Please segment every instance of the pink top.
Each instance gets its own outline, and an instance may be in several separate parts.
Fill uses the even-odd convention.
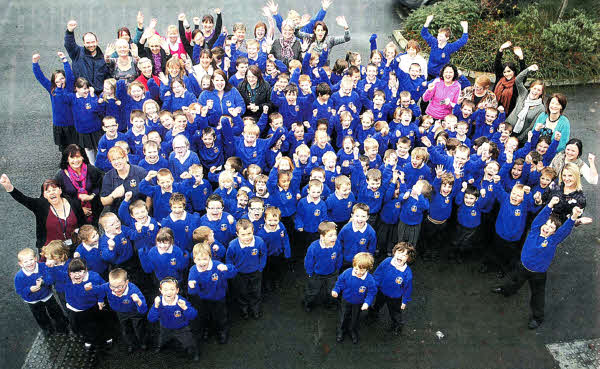
[[[176,44],[177,48],[175,49],[174,49],[172,44],[167,40],[171,56],[173,56],[177,55],[178,58],[182,59],[182,55],[188,56],[187,55],[187,54],[184,47],[182,42],[178,39],[177,43]]]
[[[423,96],[424,101],[431,101],[426,109],[426,113],[436,119],[443,119],[447,115],[452,113],[453,108],[453,104],[456,104],[461,91],[460,83],[456,80],[451,86],[446,86],[442,80],[438,80],[433,82],[436,86],[434,88],[425,92]],[[440,102],[448,97],[452,104],[441,105]]]

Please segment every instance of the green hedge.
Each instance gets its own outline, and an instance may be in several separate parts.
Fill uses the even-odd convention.
[[[518,16],[499,19],[482,18],[483,11],[477,0],[447,0],[428,7],[420,8],[410,14],[404,25],[407,38],[420,40],[420,44],[428,51],[427,47],[420,37],[420,31],[427,15],[431,14],[435,16],[430,29],[434,35],[438,28],[445,26],[452,27],[455,39],[462,32],[459,23],[462,19],[469,21],[469,40],[466,46],[453,56],[453,62],[463,69],[493,72],[493,63],[496,51],[503,42],[510,40],[515,45],[521,46],[524,52],[526,65],[538,64],[541,70],[536,74],[545,79],[574,79],[587,80],[600,77],[600,23],[583,12],[575,10],[567,13],[562,21],[556,22],[536,4],[529,5],[522,8]],[[508,60],[516,61],[512,52],[506,52],[504,58]]]

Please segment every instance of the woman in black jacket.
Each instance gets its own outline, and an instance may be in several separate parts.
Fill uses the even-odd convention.
[[[5,173],[0,178],[0,183],[13,198],[34,213],[36,220],[36,247],[40,249],[49,242],[55,240],[63,240],[70,248],[73,252],[75,246],[71,240],[75,232],[81,225],[85,224],[85,216],[79,202],[62,196],[62,190],[56,181],[51,179],[45,180],[41,187],[41,194],[39,198],[34,198],[26,196],[13,186],[9,178]]]
[[[270,100],[271,88],[269,83],[264,80],[261,71],[257,65],[250,65],[246,73],[246,77],[238,86],[238,90],[242,96],[246,105],[246,112],[243,116],[248,116],[253,118],[258,121],[262,113],[265,106],[271,108]]]

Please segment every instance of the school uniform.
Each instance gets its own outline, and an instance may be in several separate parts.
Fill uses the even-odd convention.
[[[418,195],[418,199],[410,196],[403,202],[401,210],[400,217],[398,224],[398,242],[408,242],[413,245],[417,244],[421,226],[423,215],[429,208],[429,201],[422,195]]]
[[[413,286],[413,277],[411,269],[407,264],[400,268],[392,264],[393,257],[388,257],[378,266],[373,276],[376,282],[378,291],[375,302],[369,312],[373,312],[378,313],[384,305],[387,305],[392,323],[392,330],[398,332],[402,327],[403,323],[401,306],[411,301],[412,290]]]
[[[183,219],[174,220],[171,215],[169,215],[160,221],[161,226],[170,228],[173,232],[174,235],[175,245],[179,246],[184,253],[190,253],[193,248],[193,233],[195,229],[202,225],[198,214],[191,214],[185,211],[185,218]]]
[[[134,233],[134,230],[126,226],[121,226],[121,232],[113,237],[109,237],[107,234],[103,234],[99,239],[100,257],[107,263],[109,263],[112,269],[119,267],[124,269],[133,275],[139,267],[138,261],[134,256],[133,248],[130,240]],[[114,249],[110,251],[108,243],[109,239],[114,241]]]
[[[356,277],[352,268],[347,268],[339,277],[333,289],[338,295],[340,300],[338,311],[338,318],[336,330],[336,338],[339,342],[342,338],[345,330],[350,331],[354,341],[358,336],[358,332],[359,318],[362,305],[366,303],[367,305],[371,306],[377,293],[377,285],[370,273],[366,272],[362,278]]]
[[[107,272],[109,264],[101,255],[101,251],[99,246],[99,242],[96,246],[91,247],[82,243],[76,247],[75,253],[78,253],[80,258],[86,261],[88,269],[97,273],[102,276],[107,276]]]
[[[223,245],[228,245],[236,237],[235,220],[229,213],[223,212],[220,219],[211,219],[207,213],[200,218],[200,222],[198,226],[206,226],[210,228],[214,233],[214,237],[219,243]]]
[[[155,277],[158,282],[167,277],[174,277],[181,285],[184,275],[184,271],[187,267],[189,262],[188,258],[180,248],[172,244],[168,250],[163,252],[156,247],[156,246],[147,251],[140,250],[139,256],[142,268],[147,273],[154,273]]]
[[[305,289],[305,294],[303,302],[305,307],[309,309],[312,308],[321,295],[324,299],[326,304],[330,306],[335,303],[331,298],[331,294],[339,273],[343,261],[342,248],[338,240],[332,247],[325,247],[319,239],[310,245],[304,259],[304,266],[308,277]]]
[[[264,272],[264,277],[265,285],[268,289],[278,285],[280,281],[283,277],[285,261],[289,261],[291,257],[291,251],[289,238],[285,227],[281,221],[275,230],[271,231],[266,229],[264,226],[256,231],[256,235],[261,238],[265,242],[267,250],[267,261]]]
[[[324,200],[320,198],[315,202],[307,197],[304,197],[299,201],[295,218],[295,229],[299,238],[297,243],[294,244],[298,248],[292,253],[299,255],[304,254],[303,250],[315,240],[319,238],[318,231],[318,227],[321,222],[328,220],[327,211],[327,206]]]
[[[451,191],[447,196],[443,196],[440,191],[442,183],[440,179],[436,177],[432,184],[434,190],[432,195],[427,218],[423,220],[421,229],[422,249],[420,251],[426,259],[431,257],[435,259],[439,256],[439,253],[442,248],[444,238],[447,234],[447,229],[449,225],[449,220],[452,214],[454,199],[461,187],[461,181],[455,180]]]
[[[464,200],[465,193],[461,191],[455,198],[455,201],[458,207],[457,212],[457,223],[454,238],[452,243],[453,251],[458,253],[458,257],[466,251],[472,249],[478,228],[481,223],[481,202],[479,201],[480,197],[478,197],[473,206],[469,206],[465,205]]]
[[[206,180],[201,180],[200,184],[195,181],[184,181],[182,189],[184,195],[189,202],[194,213],[204,213],[206,209],[206,202],[208,198],[212,193],[212,188],[210,183]]]
[[[262,272],[265,267],[267,259],[267,250],[264,241],[259,237],[255,236],[249,246],[241,246],[238,239],[231,241],[227,250],[226,257],[226,262],[235,266],[238,272],[238,274],[234,280],[234,287],[236,291],[238,303],[243,317],[246,317],[250,311],[255,317],[260,315],[261,294]]]
[[[377,250],[380,252],[386,252],[389,256],[398,238],[398,229],[397,224],[399,220],[403,200],[400,197],[394,198],[396,187],[395,183],[391,183],[387,187],[384,198],[382,209],[375,227],[377,240]],[[406,187],[404,184],[400,184],[400,194],[402,194],[406,191]]]
[[[117,296],[110,288],[110,284],[106,283],[98,288],[103,293],[107,300],[110,307],[116,314],[119,321],[120,330],[126,344],[131,348],[138,347],[145,347],[146,333],[145,325],[146,315],[148,308],[144,295],[135,284],[128,282],[127,286],[121,296]],[[142,305],[139,305],[130,297],[135,294],[140,300]]]
[[[360,252],[367,252],[373,254],[375,253],[377,244],[377,239],[375,231],[372,226],[367,223],[364,225],[362,229],[357,229],[351,221],[338,232],[338,240],[342,249],[343,257],[343,265],[352,265],[352,262],[355,255]]]
[[[189,325],[197,316],[198,312],[192,305],[192,304],[179,295],[177,295],[172,303],[167,303],[163,296],[161,298],[158,309],[153,302],[148,314],[148,321],[153,322],[160,321],[160,330],[157,350],[160,349],[164,344],[173,339],[178,341],[188,352],[197,355],[198,349]],[[181,308],[178,304],[179,300],[185,301],[186,309]]]
[[[188,150],[184,157],[182,158],[183,160],[180,159],[175,156],[175,152],[172,152],[169,156],[168,164],[168,168],[171,172],[174,178],[175,182],[181,182],[185,180],[180,177],[183,172],[187,172],[192,165],[195,164],[201,165],[200,161],[196,153]]]

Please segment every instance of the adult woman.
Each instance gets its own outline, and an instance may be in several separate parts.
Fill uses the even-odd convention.
[[[571,213],[574,207],[577,206],[583,210],[586,205],[586,198],[582,190],[581,181],[581,175],[578,166],[574,163],[567,163],[559,173],[559,186],[551,191],[546,191],[542,197],[542,199],[544,206],[548,204],[553,197],[559,197],[559,202],[553,208],[553,214],[556,214],[563,223]]]
[[[525,69],[524,57],[522,49],[516,45],[513,50],[519,61],[519,66],[518,70],[513,63],[502,63],[502,58],[504,50],[508,49],[512,44],[510,41],[506,41],[498,50],[495,59],[494,68],[496,79],[496,84],[494,88],[494,92],[498,101],[498,104],[504,107],[507,117],[512,112],[515,106],[518,95],[518,89],[515,88],[515,76]]]
[[[572,138],[567,143],[565,149],[554,157],[550,165],[557,173],[560,173],[567,163],[573,163],[578,166],[580,173],[587,182],[593,185],[598,184],[598,172],[595,166],[595,155],[589,152],[588,157],[589,165],[584,162],[581,158],[583,151],[583,146],[582,141],[576,138]]]
[[[163,47],[163,40],[156,34],[154,34],[153,28],[145,31],[142,37],[138,43],[138,51],[140,57],[147,57],[151,61],[153,68],[152,75],[158,75],[161,71],[165,72],[165,66],[169,56]],[[147,42],[147,46],[143,46],[146,41],[146,37],[148,37]]]
[[[106,173],[103,179],[100,193],[102,205],[109,207],[116,215],[118,208],[126,192],[132,191],[133,199],[141,197],[139,191],[139,185],[147,174],[144,168],[134,165],[129,164],[127,153],[120,147],[116,146],[110,149],[107,156],[114,168]]]
[[[145,91],[149,91],[148,82],[152,78],[157,86],[160,86],[160,80],[158,75],[152,75],[152,62],[147,58],[145,57],[138,60],[137,67],[140,72],[139,76],[135,79],[144,85]],[[158,99],[158,91],[155,90],[156,96],[150,91],[153,99]]]
[[[258,120],[263,110],[264,106],[270,107],[270,98],[271,88],[268,82],[263,79],[261,71],[257,65],[250,65],[246,73],[246,77],[238,86],[239,91],[243,98],[247,109],[245,116],[250,116]]]
[[[453,107],[457,104],[461,89],[460,83],[457,81],[458,77],[458,72],[456,67],[451,64],[447,64],[441,69],[440,78],[433,81],[429,84],[428,89],[423,96],[423,100],[426,102],[430,102],[426,109],[426,113],[436,119],[444,119],[444,117],[452,112]]]
[[[398,62],[398,67],[403,71],[408,74],[411,65],[415,63],[420,65],[421,69],[421,75],[426,78],[427,76],[427,61],[420,53],[420,47],[419,43],[415,40],[411,40],[407,42],[406,50],[406,54],[401,55],[397,58]]]
[[[77,144],[71,144],[63,151],[59,169],[54,179],[63,190],[63,194],[72,199],[79,200],[88,223],[96,223],[102,210],[102,206],[99,199],[99,194],[102,183],[103,173],[94,166],[90,164],[86,154]]]
[[[130,53],[130,46],[127,40],[121,38],[121,39],[116,40],[114,44],[109,44],[106,49],[105,60],[109,69],[109,73],[111,77],[117,79],[117,80],[124,79],[129,83],[135,80],[139,74],[136,65],[138,57],[137,52],[137,46],[134,44],[131,45],[131,56]],[[115,49],[119,57],[115,58],[109,57],[113,52]]]
[[[67,198],[62,196],[62,191],[56,181],[49,179],[44,181],[41,187],[41,194],[39,198],[32,198],[25,195],[15,188],[6,174],[2,174],[0,178],[0,183],[9,194],[17,201],[34,213],[36,220],[36,247],[39,249],[51,241],[56,240],[62,240],[71,247],[74,246],[71,240],[74,231],[85,223],[85,216],[78,201]]]
[[[304,39],[308,39],[311,45],[313,45],[313,51],[320,54],[326,49],[331,54],[331,49],[336,45],[343,44],[351,40],[348,24],[344,16],[336,16],[336,22],[339,26],[344,28],[344,36],[328,36],[328,29],[326,25],[323,21],[318,21],[314,23],[312,34],[309,34],[298,30],[298,36]],[[327,63],[329,63],[329,59],[328,57]]]
[[[535,122],[534,127],[541,123],[544,127],[541,134],[550,134],[554,137],[555,132],[560,132],[561,134],[557,152],[563,151],[570,137],[570,120],[563,115],[564,110],[567,104],[567,98],[564,94],[558,93],[553,93],[546,103],[546,112],[539,115]]]
[[[277,59],[281,61],[287,66],[291,60],[301,60],[301,56],[302,48],[299,40],[295,37],[294,32],[295,28],[293,22],[289,20],[285,20],[282,25],[280,38],[274,42],[271,48],[271,52],[275,57]]]
[[[236,88],[233,87],[227,80],[226,73],[219,69],[214,71],[210,86],[207,90],[203,91],[198,100],[201,105],[209,107],[208,118],[210,124],[216,126],[221,116],[226,115],[237,116],[245,114],[246,106],[242,97]]]
[[[525,69],[516,77],[515,81],[518,91],[518,96],[515,103],[515,107],[511,114],[506,118],[506,122],[510,123],[513,127],[513,133],[518,135],[519,143],[524,144],[527,140],[527,134],[533,127],[533,123],[544,110],[543,102],[544,90],[544,84],[541,80],[537,80],[531,83],[528,92],[523,83],[529,72],[538,70],[538,66],[534,64]]]
[[[473,101],[475,103],[476,109],[485,109],[489,107],[495,108],[499,106],[494,92],[490,91],[489,88],[491,84],[491,80],[486,75],[481,75],[475,79],[474,85],[467,87],[463,90],[462,90],[458,100],[459,105],[465,99]]]

